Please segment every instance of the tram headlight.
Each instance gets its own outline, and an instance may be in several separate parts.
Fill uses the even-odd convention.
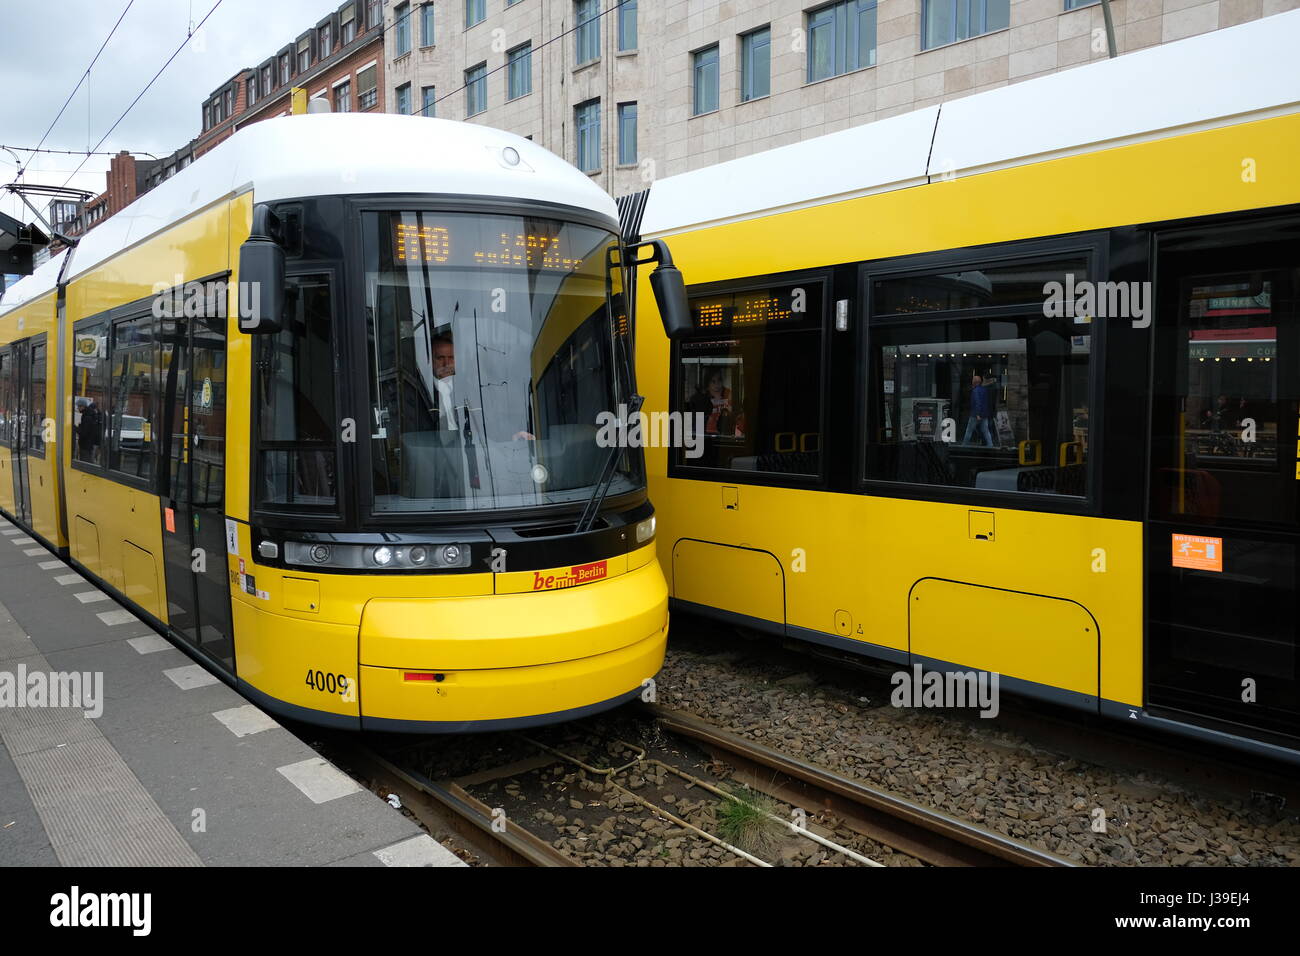
[[[381,544],[300,542],[284,541],[284,560],[286,564],[308,567],[323,571],[335,569],[372,572],[433,571],[455,568],[469,568],[472,555],[470,545],[460,542],[394,542]]]
[[[656,519],[654,515],[638,523],[635,528],[635,538],[638,545],[646,543],[654,538],[656,525]]]

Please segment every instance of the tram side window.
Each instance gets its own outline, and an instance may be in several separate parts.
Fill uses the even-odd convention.
[[[151,480],[153,463],[154,395],[153,387],[155,366],[153,321],[151,315],[119,322],[113,326],[111,421],[109,431],[110,455],[109,466],[112,470],[141,479]]]
[[[11,394],[13,386],[12,380],[12,354],[8,348],[0,350],[0,445],[7,447],[11,446],[10,434],[12,414],[11,410],[12,406]]]
[[[870,379],[873,393],[865,469],[868,479],[997,491],[1086,496],[1092,338],[1090,316],[1049,316],[1043,301],[1045,284],[1072,274],[1076,282],[1087,278],[1086,261],[1030,263],[876,282],[873,288]],[[1004,314],[964,317],[963,312],[977,308]],[[883,310],[901,318],[876,321]]]
[[[108,401],[107,382],[108,367],[107,348],[108,326],[101,321],[80,326],[74,335],[73,390],[74,401],[73,420],[73,457],[75,461],[98,466],[104,465],[104,435],[106,430]]]
[[[258,405],[259,471],[259,503],[267,505],[334,511],[337,498],[335,371],[331,334],[332,308],[329,276],[305,275],[288,277],[284,326],[278,334],[257,336],[255,373]],[[365,429],[368,423],[358,422],[356,428]]]
[[[822,281],[816,280],[742,292],[692,297],[691,304],[695,328],[728,333],[683,340],[678,348],[675,410],[683,414],[686,440],[675,443],[674,462],[679,467],[717,468],[731,471],[815,477],[822,473]]]
[[[45,442],[47,360],[47,347],[44,341],[33,343],[31,350],[30,402],[29,409],[30,426],[28,441],[28,451],[43,458]]]

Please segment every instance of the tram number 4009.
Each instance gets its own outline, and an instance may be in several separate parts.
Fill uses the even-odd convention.
[[[350,678],[341,674],[325,673],[319,670],[308,669],[305,681],[306,685],[318,691],[341,695],[346,699],[350,697],[352,685]]]

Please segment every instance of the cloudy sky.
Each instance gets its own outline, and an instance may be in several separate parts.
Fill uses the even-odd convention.
[[[109,151],[124,149],[164,156],[181,146],[200,132],[202,101],[239,69],[261,62],[337,6],[336,0],[222,0],[207,21],[99,149]],[[0,145],[35,147],[128,4],[128,0],[0,0]],[[28,166],[26,182],[63,185],[89,148],[99,140],[184,39],[191,24],[197,25],[218,0],[134,0],[92,71],[46,139],[44,147],[83,151],[83,156],[43,154]],[[104,191],[108,156],[92,156],[69,185],[96,193]],[[29,222],[31,217],[16,196],[0,193],[0,210]],[[14,156],[0,149],[0,186],[13,181],[16,171]],[[18,151],[25,162],[32,154]]]

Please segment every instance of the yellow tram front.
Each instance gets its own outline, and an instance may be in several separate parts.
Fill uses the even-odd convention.
[[[258,205],[238,276],[248,332],[230,355],[250,363],[249,522],[234,522],[230,570],[238,681],[251,697],[288,716],[360,729],[451,732],[524,726],[590,714],[635,697],[662,666],[667,632],[667,588],[654,549],[654,522],[641,453],[602,424],[633,396],[616,222],[607,213],[548,204],[400,196],[326,197]]]

